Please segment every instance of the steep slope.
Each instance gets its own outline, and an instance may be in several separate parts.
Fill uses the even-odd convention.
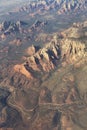
[[[40,49],[35,53],[35,52],[34,50],[34,54],[32,50],[32,55],[26,58],[26,62],[22,65],[20,66],[24,66],[24,67],[26,71],[27,69],[28,73],[31,68],[33,71],[43,71],[48,72],[53,69],[55,69],[60,62],[65,62],[70,64],[74,64],[79,61],[83,58],[86,59],[85,56],[86,58],[87,53],[85,51],[86,47],[84,43],[82,41],[78,40],[76,41],[75,39],[71,39],[67,37],[61,38],[63,39],[58,38],[58,36],[54,36],[53,40],[50,43],[46,44],[46,46]],[[35,50],[34,47],[31,49]],[[28,50],[30,50],[29,47]]]
[[[87,45],[86,38],[87,26],[86,22],[82,23],[76,24],[70,28],[66,30],[55,35],[54,36],[49,43],[46,44],[41,48],[33,45],[27,49],[27,56],[25,62],[21,64],[6,66],[1,70],[2,74],[0,78],[0,86],[5,93],[3,97],[2,92],[0,89],[1,94],[0,95],[0,101],[4,100],[4,105],[2,101],[0,105],[1,110],[0,121],[0,127],[4,130],[4,128],[8,129],[17,130],[55,130],[64,130],[62,129],[71,130],[83,130],[87,129],[87,86]],[[83,35],[85,37],[82,39]],[[10,92],[8,96],[8,91]]]

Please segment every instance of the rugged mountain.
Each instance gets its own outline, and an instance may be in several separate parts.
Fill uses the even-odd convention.
[[[78,24],[73,23],[75,24],[70,28],[65,31],[60,33],[61,34],[55,35],[54,34],[53,39],[42,48],[39,48],[36,52],[36,47],[34,46],[29,47],[26,51],[27,55],[26,60],[24,64],[22,64],[28,73],[31,68],[34,71],[42,71],[49,72],[51,70],[56,68],[60,62],[66,62],[67,65],[67,63],[71,63],[73,64],[79,61],[80,63],[80,59],[85,58],[87,54],[85,50],[86,50],[86,46],[87,46],[81,38],[82,37],[86,37],[86,31],[83,31],[86,29],[87,23],[85,22],[81,24],[78,23]],[[21,67],[20,65],[19,69],[20,71],[20,67]]]
[[[4,130],[5,127],[8,130],[12,129],[13,130],[37,130],[35,129],[42,130],[56,130],[60,129],[60,130],[64,129],[69,130],[67,129],[74,130],[72,129],[79,130],[83,130],[87,129],[87,125],[86,121],[87,117],[87,41],[86,43],[87,35],[86,36],[87,28],[87,22],[82,23],[74,23],[72,27],[66,30],[56,34],[53,34],[53,37],[50,42],[46,44],[41,47],[35,46],[33,45],[25,49],[26,56],[25,62],[20,64],[10,65],[4,65],[1,71],[2,75],[0,75],[0,99],[1,103],[0,106],[1,110],[0,121],[0,127]]]
[[[44,27],[47,26],[48,22],[47,24],[47,21],[43,21],[37,20],[33,23],[32,24],[30,27],[29,23],[27,23],[23,21],[14,21],[16,22],[10,21],[3,21],[0,25],[0,38],[3,42],[4,39],[5,41],[8,36],[10,37],[11,35],[12,40],[15,36],[15,39],[9,43],[13,43],[13,45],[16,44],[14,45],[18,44],[17,45],[19,44],[20,46],[20,43],[17,43],[22,41],[18,39],[26,40],[26,41],[34,39],[34,38],[33,34],[34,36],[36,32],[40,33],[41,29],[43,32]],[[17,34],[19,36],[17,39]],[[28,37],[27,35],[28,33]]]
[[[86,0],[40,0],[42,1],[36,0],[38,1],[33,1],[28,4],[30,5],[24,6],[19,10],[22,11],[33,12],[37,11],[39,14],[40,10],[41,12],[49,10],[54,10],[58,11],[58,14],[66,13],[74,11],[74,12],[84,10],[82,11],[86,10],[87,2]]]
[[[47,72],[48,70],[48,72],[53,69],[58,65],[58,62],[65,60],[66,62],[73,63],[76,61],[77,61],[83,57],[85,57],[86,54],[85,51],[86,48],[84,44],[82,44],[82,42],[77,41],[65,38],[61,40],[57,39],[53,39],[52,42],[51,42],[48,44],[43,48],[38,51],[34,54],[27,58],[25,63],[24,64],[24,65],[27,71],[28,69],[29,71],[29,67],[30,68],[36,71],[42,71],[42,70]]]
[[[14,1],[8,0],[9,2],[0,2],[0,51],[0,130],[87,130],[87,20],[87,0],[24,0],[18,0],[24,2],[21,4],[16,6]],[[10,7],[10,1],[13,5]],[[6,5],[3,9],[2,5]]]
[[[9,21],[5,21],[1,23],[0,26],[0,31],[4,33],[4,35],[7,35],[11,33],[21,32],[22,31],[22,27],[21,26],[28,24],[22,21],[13,22]]]

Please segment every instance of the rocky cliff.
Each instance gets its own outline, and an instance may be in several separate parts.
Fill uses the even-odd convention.
[[[28,51],[29,57],[27,57],[25,63],[19,66],[24,66],[24,67],[26,71],[26,76],[29,71],[30,74],[29,70],[32,69],[34,71],[42,71],[49,72],[51,70],[55,69],[60,63],[61,62],[65,62],[70,64],[74,64],[82,59],[86,57],[87,54],[85,50],[86,50],[86,45],[82,41],[74,39],[73,37],[73,39],[65,36],[64,38],[60,38],[56,35],[54,35],[54,38],[42,48],[41,48],[37,51],[35,53],[35,48],[34,46],[30,47],[29,47],[27,51]]]

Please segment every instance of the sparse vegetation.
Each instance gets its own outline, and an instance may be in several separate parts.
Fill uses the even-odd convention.
[[[20,7],[19,4],[13,5],[14,9],[13,11],[11,7],[10,12],[6,12],[9,6],[4,11],[0,12],[0,130],[60,130],[64,129],[69,130],[87,130],[87,67],[87,7],[86,9],[87,4],[86,0],[83,1],[79,0],[71,1],[73,0],[36,0],[38,1],[32,0],[27,4]],[[26,0],[21,4],[26,3]]]

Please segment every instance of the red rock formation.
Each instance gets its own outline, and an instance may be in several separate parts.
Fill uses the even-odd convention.
[[[14,68],[15,71],[24,75],[28,78],[31,79],[33,78],[31,73],[25,69],[24,65],[20,64],[22,65],[15,65]]]
[[[25,53],[30,56],[34,55],[36,51],[35,47],[33,45],[29,47],[25,50]]]

